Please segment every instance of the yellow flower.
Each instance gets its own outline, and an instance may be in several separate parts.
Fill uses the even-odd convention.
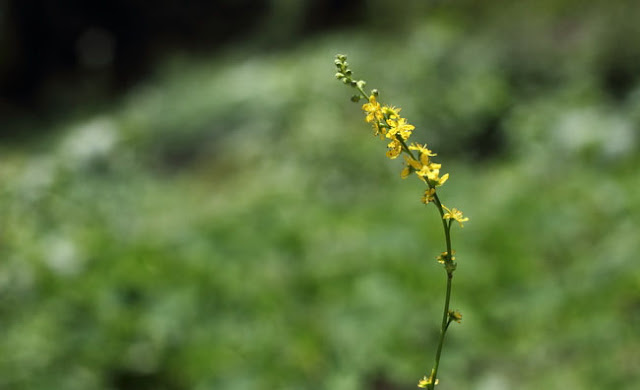
[[[449,177],[448,173],[441,177],[439,176],[440,172],[441,164],[428,162],[428,154],[421,154],[421,162],[416,162],[412,164],[416,169],[416,173],[420,178],[428,183],[432,187],[437,187],[443,185],[447,181]],[[419,169],[413,164],[419,165],[420,167]]]
[[[425,190],[424,194],[422,197],[422,203],[427,204],[431,202],[435,199],[435,195],[436,191],[435,188],[430,188],[426,190]]]
[[[372,94],[369,98],[369,102],[364,104],[362,108],[367,114],[365,121],[368,123],[374,122],[374,121],[383,119],[383,117],[380,104],[376,101],[376,97]]]
[[[420,152],[420,156],[425,155],[428,157],[431,156],[437,156],[437,154],[428,149],[426,144],[422,145],[414,143],[412,143],[409,147],[410,150],[415,150]]]
[[[414,126],[407,123],[405,118],[398,118],[397,120],[389,119],[387,120],[387,124],[391,127],[387,133],[387,138],[391,138],[398,134],[402,137],[403,140],[407,140],[410,136],[412,132],[415,128]]]
[[[462,212],[456,208],[450,209],[443,205],[442,208],[446,211],[443,216],[443,219],[447,220],[451,220],[452,219],[458,221],[458,222],[462,228],[463,226],[463,222],[465,222],[469,220],[469,218],[463,216]]]
[[[402,172],[402,177],[404,178],[414,171],[420,175],[420,173],[419,172],[423,170],[424,166],[422,162],[417,160],[410,156],[405,154],[403,157],[404,157],[405,161],[405,166]]]
[[[434,383],[432,379],[433,378],[424,376],[423,379],[420,380],[418,384],[418,387],[423,388],[427,388],[427,386],[433,383],[436,385],[439,383],[438,379],[434,380],[436,381]]]
[[[447,181],[449,177],[448,173],[441,177],[439,176],[441,164],[433,163],[426,163],[426,165],[424,160],[428,159],[424,153],[421,157],[425,155],[425,158],[421,158],[422,167],[416,171],[416,174],[429,183],[433,187],[441,186],[443,184]]]
[[[401,108],[392,107],[388,106],[384,106],[382,109],[382,112],[384,116],[390,119],[395,119],[399,118],[399,113],[401,110]]]
[[[389,149],[386,154],[388,158],[393,159],[397,158],[401,153],[402,151],[402,145],[398,140],[394,139],[387,145]]]

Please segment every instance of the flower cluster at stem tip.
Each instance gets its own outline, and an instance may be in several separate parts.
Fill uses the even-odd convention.
[[[408,141],[415,127],[408,123],[406,119],[400,116],[401,109],[393,106],[381,105],[378,101],[379,92],[374,89],[368,94],[363,90],[367,83],[363,80],[354,80],[345,55],[337,55],[335,62],[337,69],[336,78],[345,84],[357,89],[359,93],[352,96],[351,101],[358,102],[363,98],[366,102],[362,107],[365,114],[365,121],[371,125],[375,135],[388,142],[386,156],[392,160],[403,154],[404,166],[400,174],[403,179],[415,173],[419,179],[426,183],[427,187],[421,199],[423,204],[428,204],[436,200],[436,188],[441,186],[449,179],[449,174],[440,174],[441,164],[433,162],[431,158],[437,155],[424,145]],[[438,203],[443,212],[443,219],[449,221],[456,220],[461,226],[469,219],[464,217],[461,211],[455,208],[450,209]]]

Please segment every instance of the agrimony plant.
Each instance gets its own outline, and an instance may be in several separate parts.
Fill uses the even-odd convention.
[[[404,160],[404,166],[401,172],[401,178],[407,178],[413,174],[427,186],[420,200],[426,205],[433,204],[438,211],[444,232],[444,250],[436,257],[437,261],[443,265],[447,278],[443,315],[441,324],[439,341],[436,349],[434,366],[429,373],[419,380],[418,387],[433,390],[438,381],[438,374],[440,359],[447,330],[452,322],[461,322],[462,316],[458,311],[450,310],[450,302],[453,276],[457,266],[455,252],[452,247],[451,228],[454,221],[458,222],[461,227],[468,220],[461,211],[455,208],[449,208],[442,203],[438,194],[438,189],[449,179],[449,173],[441,175],[441,164],[434,162],[431,158],[437,156],[425,145],[408,141],[415,127],[407,122],[400,114],[401,109],[393,106],[383,105],[378,102],[379,93],[375,89],[368,93],[364,90],[366,81],[354,79],[345,55],[337,55],[335,61],[337,69],[336,78],[357,91],[350,99],[354,102],[365,101],[362,107],[365,114],[365,121],[372,126],[374,134],[387,143],[387,149],[386,156],[391,159],[395,159],[402,155]]]

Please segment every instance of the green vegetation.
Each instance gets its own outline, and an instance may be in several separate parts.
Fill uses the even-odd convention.
[[[442,230],[420,202],[421,182],[399,180],[400,162],[379,158],[386,149],[370,133],[334,79],[333,54],[340,51],[359,59],[358,75],[385,89],[385,101],[397,103],[416,128],[411,136],[437,150],[452,178],[440,191],[470,218],[456,247],[460,255],[452,306],[464,313],[464,325],[451,332],[439,367],[451,375],[441,378],[439,389],[634,389],[640,381],[637,360],[640,350],[640,273],[637,266],[640,201],[639,151],[640,79],[627,67],[640,57],[640,48],[622,43],[635,36],[638,10],[603,12],[599,9],[575,14],[555,10],[518,20],[497,13],[482,26],[456,13],[437,12],[389,34],[381,29],[343,31],[316,37],[286,51],[250,56],[239,47],[214,60],[176,59],[101,115],[56,124],[59,130],[45,142],[2,146],[0,157],[0,389],[332,389],[415,388],[416,373],[422,373],[438,340],[444,282],[434,255],[440,252]]]

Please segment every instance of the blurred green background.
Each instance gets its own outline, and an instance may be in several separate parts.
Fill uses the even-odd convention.
[[[22,105],[5,98],[0,153],[0,389],[411,389],[432,368],[445,285],[444,271],[434,259],[444,247],[436,209],[420,204],[421,182],[400,179],[401,163],[385,158],[385,144],[373,137],[357,105],[348,101],[353,92],[334,79],[334,54],[345,53],[358,78],[381,91],[380,101],[402,107],[404,116],[417,127],[412,139],[428,143],[451,178],[440,192],[445,204],[462,209],[471,220],[453,235],[458,261],[451,306],[464,314],[462,325],[452,324],[441,362],[439,389],[637,389],[640,378],[640,276],[637,259],[639,248],[640,4],[634,1],[458,1],[359,1],[350,6],[336,2],[262,1],[252,14],[239,13],[226,21],[236,29],[205,28],[198,47],[163,41],[144,52],[145,69],[113,89],[118,40],[104,27],[75,45],[79,62],[93,69],[72,77],[60,70],[39,79]],[[224,20],[215,8],[196,20]],[[17,52],[4,38],[5,54]],[[4,26],[12,24],[5,11]]]

